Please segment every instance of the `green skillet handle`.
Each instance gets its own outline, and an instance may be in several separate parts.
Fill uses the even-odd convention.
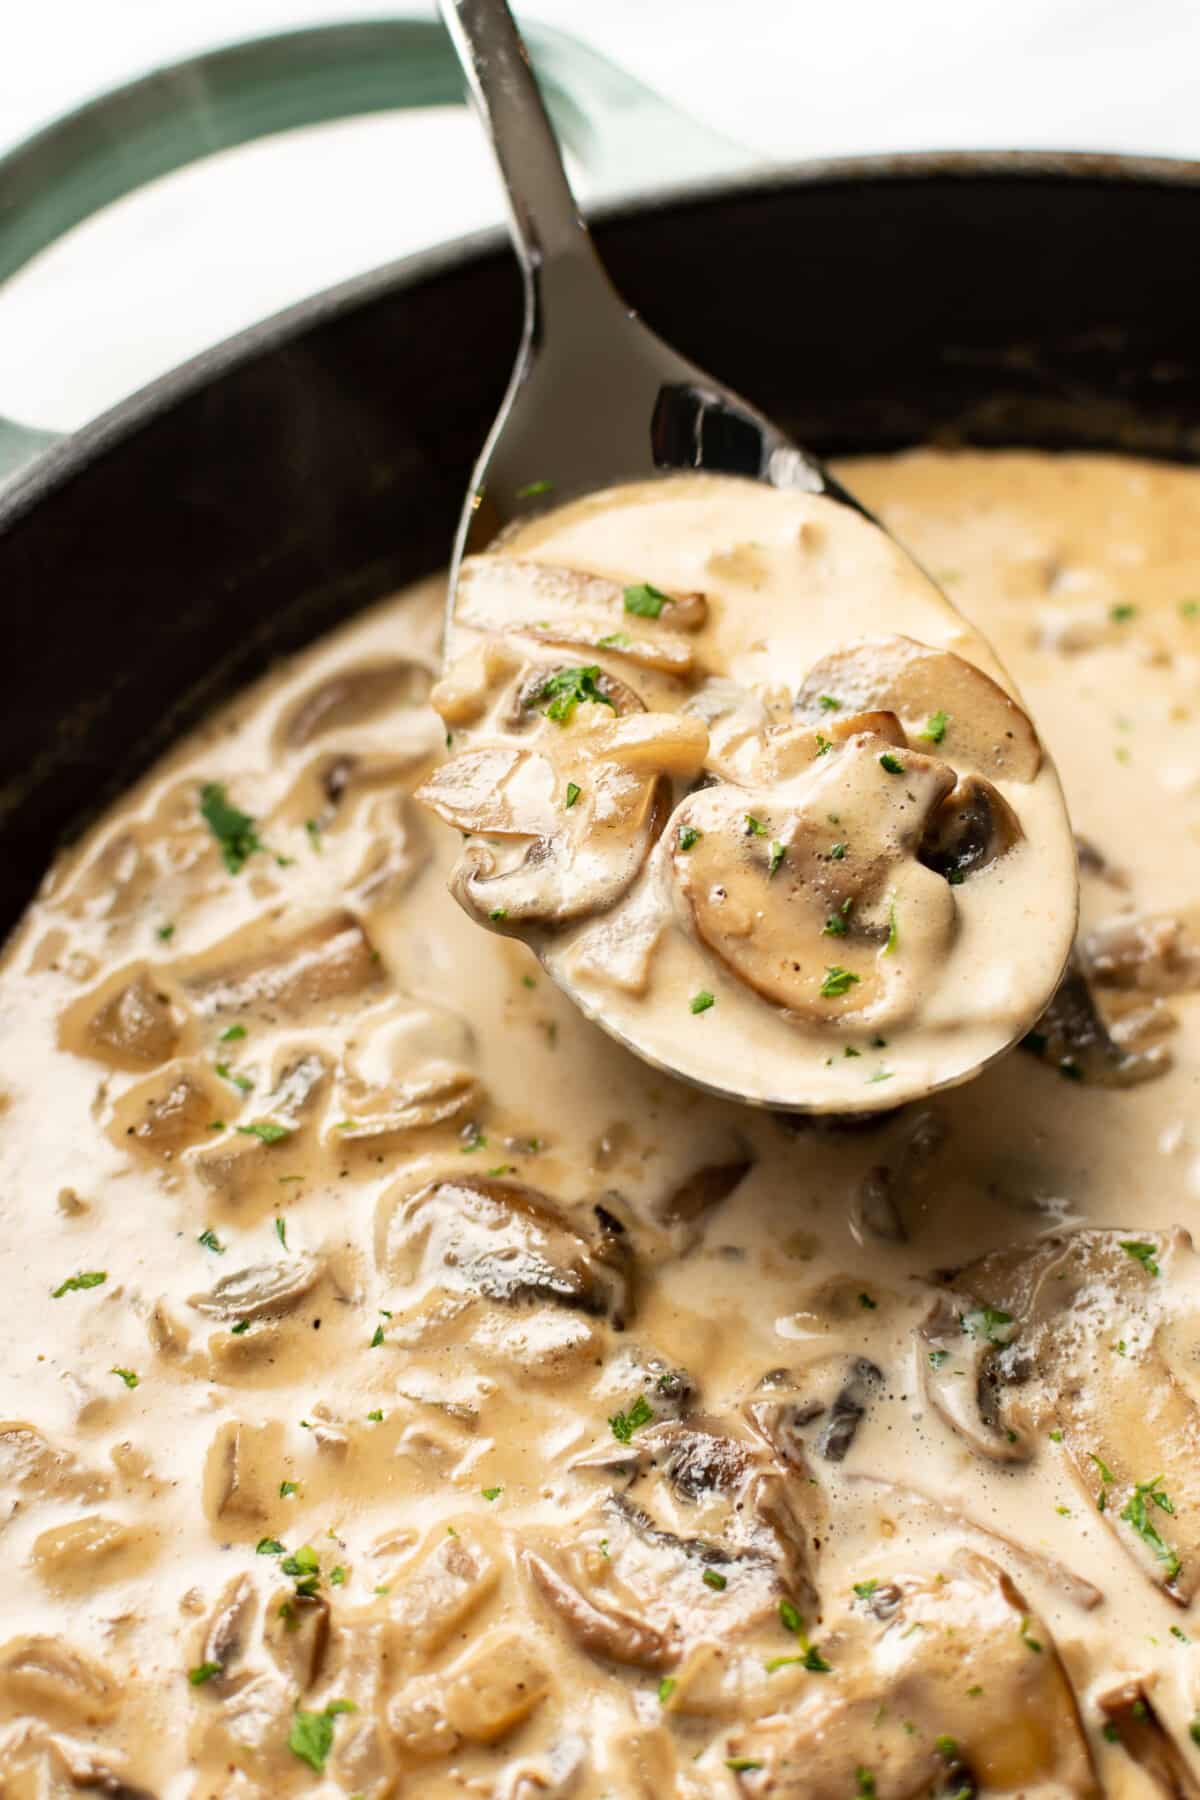
[[[465,99],[459,67],[441,24],[418,19],[394,18],[308,28],[247,41],[181,61],[111,91],[63,116],[0,158],[0,283],[60,237],[105,206],[160,176],[223,150],[292,128],[378,112],[461,103]],[[637,189],[747,171],[755,161],[750,152],[714,134],[596,53],[562,32],[536,27],[525,33],[556,129],[602,193]],[[0,483],[57,441],[54,434],[0,418]]]

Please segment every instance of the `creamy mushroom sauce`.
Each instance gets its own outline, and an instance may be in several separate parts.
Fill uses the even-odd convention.
[[[730,477],[694,474],[598,492],[508,532],[499,549],[464,561],[454,597],[446,676],[431,696],[450,729],[451,756],[416,796],[465,837],[450,887],[475,922],[526,940],[587,1013],[654,1063],[725,1094],[820,1111],[874,1111],[963,1079],[1010,1045],[1045,1005],[1062,975],[1076,921],[1074,859],[1057,776],[987,644],[893,541],[845,504]]]
[[[1117,459],[926,453],[853,465],[848,480],[981,624],[1018,680],[1063,775],[1083,862],[1082,960],[1034,1040],[965,1086],[857,1130],[740,1109],[658,1075],[580,1017],[521,944],[481,933],[445,897],[451,834],[419,818],[409,796],[445,753],[425,697],[439,658],[440,584],[398,597],[272,674],[169,756],[56,867],[9,946],[0,981],[0,1198],[7,1283],[0,1332],[0,1793],[21,1800],[90,1792],[194,1800],[300,1795],[610,1797],[1196,1794],[1200,1519],[1196,1258],[1187,1235],[1200,1195],[1200,936],[1200,474]]]

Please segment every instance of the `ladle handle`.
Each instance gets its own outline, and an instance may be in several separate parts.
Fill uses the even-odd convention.
[[[538,275],[561,258],[590,263],[601,280],[608,285],[572,192],[563,164],[561,151],[524,43],[505,0],[438,0],[441,13],[465,73],[472,98],[492,148],[506,192],[514,244],[531,291],[535,293]]]

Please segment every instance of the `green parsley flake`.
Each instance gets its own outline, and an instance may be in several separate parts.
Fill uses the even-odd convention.
[[[734,1772],[747,1772],[761,1769],[764,1765],[755,1759],[744,1757],[731,1757],[725,1759],[725,1767]]]
[[[378,1347],[382,1346],[385,1340],[382,1324],[377,1326],[370,1340],[369,1347]]]
[[[701,1014],[715,1005],[715,996],[707,990],[700,990],[691,999],[689,1003],[691,1014]]]
[[[225,1063],[219,1062],[214,1065],[215,1071],[219,1077],[234,1085],[243,1093],[249,1093],[253,1087],[252,1081],[234,1071]]]
[[[664,1677],[659,1683],[657,1694],[659,1702],[664,1705],[668,1702],[677,1685],[676,1678]]]
[[[135,1389],[139,1384],[139,1377],[135,1371],[114,1365],[109,1372],[119,1377],[128,1389]]]
[[[1112,605],[1109,615],[1112,621],[1118,623],[1127,623],[1137,615],[1137,607],[1129,602]]]
[[[832,740],[827,739],[819,730],[816,734],[817,752],[818,757],[823,756],[831,751],[833,747]]]
[[[523,499],[537,497],[553,491],[554,484],[551,480],[541,479],[526,484],[516,490],[516,498]]]
[[[896,904],[893,896],[889,905],[889,925],[888,934],[883,954],[892,955],[898,947],[899,937],[896,915]]]
[[[275,1231],[278,1239],[285,1250],[288,1248],[286,1230],[286,1223],[281,1217],[276,1217],[274,1224]]]
[[[252,854],[263,851],[264,847],[257,835],[254,818],[229,804],[224,784],[208,783],[201,788],[200,803],[201,815],[219,844],[225,865],[229,873],[237,875]]]
[[[597,647],[604,648],[629,648],[633,641],[626,632],[619,631],[607,635],[597,640]]]
[[[878,760],[882,769],[891,774],[903,774],[904,766],[895,755],[890,752],[885,752],[879,756]]]
[[[645,1395],[641,1394],[635,1400],[627,1412],[620,1411],[609,1417],[608,1422],[615,1438],[622,1443],[630,1442],[634,1432],[650,1422],[654,1416],[653,1411]]]
[[[747,835],[767,836],[767,827],[754,815],[745,814],[744,819],[744,829]]]
[[[678,847],[681,852],[689,852],[704,834],[692,826],[685,826],[679,831],[678,842]]]
[[[240,1125],[235,1128],[239,1134],[253,1136],[268,1145],[281,1141],[290,1135],[290,1129],[272,1121],[258,1121],[249,1125]]]
[[[946,1760],[955,1760],[958,1755],[958,1746],[956,1741],[953,1737],[943,1734],[935,1738],[934,1750]]]
[[[785,1629],[794,1634],[803,1635],[803,1621],[795,1605],[789,1600],[785,1598],[779,1601],[779,1614],[781,1623]]]
[[[223,1672],[221,1664],[211,1661],[205,1661],[188,1671],[187,1679],[192,1686],[202,1686],[215,1676],[219,1675]]]
[[[598,665],[562,669],[548,676],[535,690],[525,704],[532,705],[542,701],[549,701],[544,709],[546,716],[556,723],[564,726],[569,723],[579,703],[603,704],[616,711],[615,702],[600,690],[597,684],[602,674]]]
[[[853,1591],[856,1596],[864,1600],[868,1599],[873,1595],[879,1584],[877,1578],[871,1578],[854,1584]]]
[[[853,904],[852,898],[847,898],[834,914],[830,915],[826,920],[821,935],[838,936],[846,935],[848,928],[848,916]]]
[[[1130,1257],[1139,1262],[1150,1276],[1157,1277],[1160,1272],[1155,1256],[1155,1246],[1149,1242],[1121,1240],[1120,1246]]]
[[[655,619],[659,618],[665,605],[669,603],[670,597],[648,582],[625,588],[623,599],[625,613],[637,616]]]
[[[1200,617],[1200,600],[1192,598],[1181,601],[1179,605],[1179,611],[1182,617],[1191,620]]]
[[[488,917],[493,922],[501,922],[507,918],[507,909],[503,907],[497,907],[489,911]]]
[[[855,1794],[856,1800],[876,1800],[877,1791],[874,1775],[866,1768],[860,1765],[856,1770],[856,1785]]]
[[[242,1040],[247,1036],[245,1025],[234,1023],[220,1033],[219,1042],[230,1042]]]
[[[257,1542],[256,1549],[256,1555],[283,1555],[285,1547],[276,1537],[264,1537]]]
[[[299,1491],[299,1483],[286,1479],[280,1482],[279,1491],[279,1497],[284,1498],[295,1496]]]
[[[859,1306],[866,1310],[877,1310],[877,1303],[870,1295],[865,1292],[859,1292],[858,1297]]]
[[[369,1422],[382,1422],[384,1415],[382,1409],[372,1409],[366,1416]]]
[[[786,849],[782,842],[776,840],[771,844],[768,862],[768,878],[773,878],[786,857]]]
[[[1196,1745],[1200,1746],[1200,1716],[1191,1721],[1188,1728],[1190,1738]]]
[[[173,935],[176,928],[174,924],[169,922],[157,928],[156,933],[157,938],[164,943],[169,942]]]
[[[198,1243],[215,1254],[225,1254],[225,1248],[220,1242],[212,1228],[206,1228],[198,1237]]]
[[[1158,1475],[1149,1482],[1136,1484],[1132,1495],[1120,1514],[1122,1521],[1130,1524],[1163,1567],[1166,1580],[1170,1582],[1178,1575],[1181,1565],[1178,1555],[1164,1540],[1147,1513],[1147,1502],[1151,1501],[1165,1513],[1173,1516],[1175,1509],[1169,1497],[1161,1488],[1162,1476]]]
[[[573,781],[567,783],[566,794],[566,808],[569,809],[575,805],[579,798],[582,791],[581,787]]]
[[[481,1493],[484,1498],[490,1502],[494,1502],[499,1497],[504,1490],[499,1485],[481,1489]]]
[[[247,1319],[242,1319],[231,1327],[231,1331],[233,1335],[242,1335],[249,1331],[251,1322]]]
[[[58,1298],[68,1292],[89,1290],[107,1281],[107,1271],[88,1271],[66,1278],[52,1293],[51,1297]]]
[[[1017,1327],[1012,1315],[1003,1310],[987,1306],[982,1306],[962,1315],[961,1322],[964,1332],[977,1339],[983,1339],[995,1345],[1006,1345],[1016,1333]]]
[[[846,843],[842,842],[836,842],[831,846],[829,854],[831,859],[836,861],[840,861],[844,859],[848,847]]]
[[[924,730],[917,734],[919,740],[939,744],[943,741],[949,720],[949,716],[943,711],[939,709],[929,716],[926,722]]]
[[[928,1352],[928,1359],[933,1369],[940,1369],[950,1358],[950,1352],[943,1349],[936,1349]]]
[[[332,1568],[329,1575],[330,1586],[339,1586],[344,1585],[347,1579],[347,1572],[343,1565],[338,1564]]]
[[[858,975],[837,965],[827,966],[819,991],[821,997],[826,998],[840,997],[848,993],[852,986],[859,983],[861,979]]]
[[[1030,1619],[1026,1616],[1021,1619],[1020,1630],[1021,1639],[1029,1650],[1034,1653],[1041,1654],[1044,1648],[1041,1642],[1030,1634]]]
[[[320,853],[322,849],[321,830],[319,823],[315,818],[305,819],[305,828],[315,852]]]
[[[717,1593],[724,1591],[728,1586],[727,1578],[712,1568],[706,1568],[702,1577],[704,1584]]]
[[[841,705],[841,701],[832,695],[824,694],[819,697],[819,704],[823,711],[833,711],[840,710]]]
[[[333,1744],[335,1717],[342,1713],[351,1713],[357,1710],[352,1701],[341,1699],[330,1702],[321,1713],[297,1708],[293,1716],[288,1738],[288,1748],[317,1773],[322,1773]]]

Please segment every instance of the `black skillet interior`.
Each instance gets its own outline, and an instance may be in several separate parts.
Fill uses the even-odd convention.
[[[51,456],[0,502],[0,588],[10,625],[7,673],[0,677],[0,938],[15,921],[60,841],[218,700],[358,607],[445,562],[468,471],[505,386],[519,332],[519,282],[506,248],[492,241],[377,274],[305,305],[164,380]],[[1123,449],[1186,459],[1200,454],[1200,368],[1195,355],[1200,169],[1099,159],[927,159],[826,168],[764,185],[657,202],[610,215],[597,234],[622,292],[669,341],[746,393],[822,454],[889,449],[927,439]]]

